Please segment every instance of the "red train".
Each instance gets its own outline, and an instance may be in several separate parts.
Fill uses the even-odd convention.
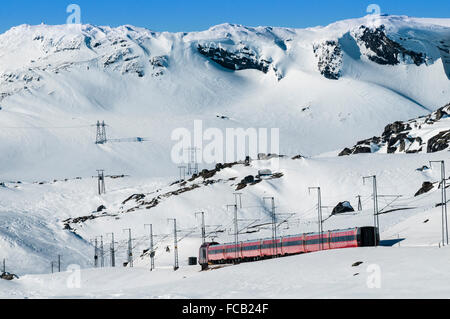
[[[221,245],[217,243],[205,243],[200,247],[199,256],[199,263],[204,271],[209,265],[222,264],[227,264],[254,261],[276,257],[280,257],[324,250],[338,249],[360,247],[369,247],[378,246],[380,241],[379,230],[374,227],[361,227],[344,230],[329,231],[322,234],[322,243],[320,240],[320,233],[315,233],[305,234],[281,237],[276,240],[270,239],[255,240],[239,243],[236,247],[236,243]]]

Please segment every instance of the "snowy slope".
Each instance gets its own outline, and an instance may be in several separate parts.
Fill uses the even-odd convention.
[[[188,257],[197,255],[200,242],[200,220],[194,214],[200,211],[205,211],[208,228],[208,239],[223,242],[232,241],[233,213],[226,205],[234,203],[234,193],[243,179],[248,175],[256,176],[259,170],[268,167],[268,161],[253,161],[249,167],[239,164],[225,169],[206,179],[200,177],[183,185],[176,184],[171,186],[173,180],[140,179],[131,177],[120,179],[107,179],[107,194],[102,197],[96,195],[96,180],[92,178],[78,180],[60,181],[43,185],[7,183],[0,193],[3,219],[0,231],[0,245],[11,269],[20,274],[33,273],[49,273],[50,262],[56,260],[58,254],[62,254],[64,265],[75,263],[84,267],[92,267],[94,250],[90,240],[103,235],[105,247],[105,263],[109,264],[109,244],[111,240],[107,233],[115,232],[117,264],[125,263],[128,233],[122,230],[132,228],[135,266],[148,267],[148,255],[140,256],[149,246],[148,229],[144,229],[144,224],[154,224],[157,267],[170,267],[173,262],[173,252],[166,252],[166,246],[173,248],[173,227],[167,218],[177,218],[180,242],[180,262],[186,266]],[[281,236],[317,231],[316,193],[308,194],[308,186],[322,186],[325,222],[325,230],[342,229],[373,224],[372,185],[363,185],[362,176],[377,174],[380,195],[401,195],[399,199],[380,197],[380,210],[386,213],[380,216],[382,240],[401,240],[401,246],[438,246],[441,240],[440,225],[441,209],[435,205],[441,201],[437,182],[441,173],[439,169],[418,171],[431,160],[443,159],[441,153],[432,154],[390,155],[360,155],[342,158],[281,159],[278,174],[241,189],[243,206],[239,211],[241,234],[240,240],[271,237],[270,225],[271,217],[269,210],[264,204],[263,197],[275,196]],[[333,208],[339,203],[347,200],[357,209],[356,195],[361,195],[363,211],[330,217]],[[426,181],[434,183],[430,191],[420,196],[414,196]],[[97,213],[97,208],[103,204],[107,209]]]
[[[169,269],[158,269],[154,272],[139,268],[129,269],[87,270],[80,273],[80,288],[69,288],[67,284],[73,282],[73,273],[39,276],[26,276],[15,282],[0,282],[0,298],[112,298],[133,298],[228,299],[261,299],[338,298],[364,299],[369,298],[389,299],[394,298],[430,298],[445,299],[449,297],[448,283],[450,279],[446,268],[449,262],[448,249],[428,248],[396,248],[352,249],[319,253],[233,266],[203,273],[199,272],[197,267],[186,267],[174,272]],[[370,278],[379,270],[379,281]],[[363,262],[359,267],[351,267],[355,262]]]
[[[226,24],[201,32],[187,33],[158,33],[130,26],[115,28],[86,25],[40,26],[21,25],[0,35],[1,151],[3,158],[0,174],[5,178],[31,180],[91,175],[100,166],[110,171],[132,175],[163,176],[176,172],[176,165],[170,163],[171,133],[177,127],[192,129],[194,119],[203,120],[205,128],[250,127],[280,128],[281,153],[313,155],[345,147],[357,140],[377,133],[388,123],[424,115],[448,102],[450,93],[447,53],[450,43],[448,21],[389,16],[376,18],[369,16],[361,19],[342,21],[329,26],[305,29],[257,28]],[[96,120],[106,120],[108,138],[147,137],[151,142],[94,145]],[[230,120],[219,119],[217,115],[228,116]]]

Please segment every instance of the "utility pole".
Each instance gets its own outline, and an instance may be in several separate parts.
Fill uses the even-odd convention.
[[[272,240],[274,244],[275,242],[275,248],[272,244],[273,254],[276,258],[278,256],[278,252],[277,233],[277,222],[275,210],[275,198],[273,197],[264,197],[263,200],[271,200],[272,206],[271,210],[272,226]]]
[[[98,242],[96,237],[94,240],[95,244],[94,257],[94,264],[95,268],[98,268]]]
[[[239,207],[242,209],[243,208],[242,203],[242,193],[234,193],[235,198],[235,202],[237,206],[238,204],[238,196],[239,198]]]
[[[443,246],[448,245],[449,245],[448,225],[447,212],[446,186],[445,162],[446,161],[430,161],[430,165],[431,167],[433,163],[440,163],[441,165],[441,195],[442,217],[442,240]]]
[[[373,190],[374,210],[374,228],[375,226],[374,233],[374,245],[377,246],[377,228],[379,232],[380,230],[379,221],[378,204],[378,200],[377,181],[377,177],[374,175],[375,176],[371,176],[363,177],[363,182],[365,186],[365,182],[368,178],[373,180]]]
[[[51,272],[53,275],[54,271],[54,263],[52,260],[51,265]]]
[[[196,216],[200,214],[202,215],[201,231],[202,235],[202,244],[205,244],[206,242],[206,234],[205,217],[204,218],[205,213],[203,212],[199,212],[194,214],[196,215]]]
[[[190,154],[190,160],[188,164],[188,170],[187,174],[190,175],[198,174],[199,172],[198,164],[197,159],[197,152],[199,149],[195,147],[190,147],[192,148],[188,148],[188,150]]]
[[[312,189],[313,190],[317,190],[318,196],[318,214],[319,234],[319,244],[320,250],[323,250],[324,249],[323,240],[323,227],[322,208],[321,189],[320,187],[310,187],[309,190],[310,193]]]
[[[133,259],[132,246],[132,242],[131,229],[125,229],[122,231],[128,231],[129,235],[128,245],[128,249],[127,253],[128,263],[127,265],[132,268],[133,266]]]
[[[111,265],[111,267],[115,267],[115,246],[114,233],[110,233],[106,235],[111,235],[112,239],[110,246]]]
[[[361,212],[362,210],[362,209],[361,194],[360,196],[359,194],[356,198],[358,199],[358,211]]]
[[[150,244],[149,253],[151,261],[151,264],[150,271],[152,271],[155,269],[154,258],[155,256],[153,238],[153,225],[151,224],[146,224],[145,223],[144,228],[149,227],[150,231],[149,237],[150,239]]]
[[[105,182],[104,170],[102,168],[101,170],[97,170],[98,176],[98,191],[99,195],[105,194],[106,193]]]
[[[174,271],[177,271],[179,268],[178,251],[178,247],[177,232],[176,219],[168,219],[169,223],[171,221],[173,221],[174,225]]]
[[[61,272],[61,255],[58,255],[58,272]]]
[[[104,249],[103,240],[103,236],[98,236],[100,239],[100,264],[101,268],[104,268],[105,265],[104,260]]]
[[[235,257],[236,263],[238,260],[238,248],[239,238],[238,219],[238,207],[236,202],[234,205],[227,205],[227,209],[231,207],[235,208],[234,209],[234,228],[235,246]]]
[[[4,257],[3,261],[3,265],[2,270],[3,273],[6,273],[6,259]]]
[[[180,186],[181,188],[181,183],[185,181],[186,177],[186,166],[180,166],[178,167],[179,169],[180,182]]]

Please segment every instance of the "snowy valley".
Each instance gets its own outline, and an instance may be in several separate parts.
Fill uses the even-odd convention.
[[[19,25],[0,36],[0,184],[0,260],[5,257],[7,270],[20,276],[14,281],[0,280],[0,298],[399,298],[449,298],[447,268],[450,257],[441,237],[441,170],[429,161],[449,160],[450,140],[450,19],[425,19],[400,16],[369,16],[359,19],[341,21],[328,26],[303,29],[219,25],[202,32],[182,33],[155,32],[130,25],[116,28],[87,25],[37,26]],[[374,174],[378,180],[381,247],[328,251],[225,267],[200,273],[200,266],[188,266],[188,257],[198,256],[201,239],[199,212],[205,212],[208,241],[233,242],[233,213],[228,205],[235,204],[235,192],[242,193],[239,215],[240,241],[271,237],[271,211],[265,198],[274,196],[280,236],[317,232],[317,196],[307,188],[321,186],[325,231],[373,225],[372,187],[362,179]],[[213,164],[200,164],[200,174],[180,179],[178,164],[171,160],[172,132],[179,128],[193,129],[195,121],[202,121],[204,128],[279,128],[280,154]],[[67,285],[73,273],[49,274],[58,256],[62,255],[63,271],[72,264],[80,266],[80,288]],[[173,227],[170,218],[177,218],[180,270],[173,272]],[[150,272],[148,223],[154,225],[156,270]],[[94,242],[104,240],[104,268],[94,269]],[[96,121],[106,122],[107,143],[95,144]],[[128,229],[132,230],[134,267],[122,267],[127,260]],[[96,169],[105,169],[106,194],[98,195]],[[373,288],[367,283],[373,269],[380,272],[381,286]],[[333,215],[335,206],[348,202],[353,211]],[[110,242],[114,232],[116,268],[111,267]]]

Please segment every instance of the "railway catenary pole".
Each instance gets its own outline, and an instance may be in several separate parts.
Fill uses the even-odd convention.
[[[178,245],[177,232],[177,228],[176,219],[172,218],[174,219],[168,219],[169,223],[171,221],[173,221],[174,225],[174,271],[176,271],[179,269],[178,250]]]
[[[98,236],[100,239],[100,264],[101,268],[104,268],[105,264],[104,261],[104,251],[103,236]]]
[[[4,257],[2,264],[2,272],[5,273],[6,273],[6,260]]]
[[[105,180],[104,170],[103,169],[99,169],[98,171],[97,169],[98,177],[98,194],[101,195],[106,193]]]
[[[97,268],[98,268],[98,242],[96,237],[94,240],[95,245],[94,248],[94,267]]]
[[[150,261],[150,271],[153,271],[155,268],[154,258],[155,256],[154,248],[153,235],[153,225],[151,224],[146,224],[145,223],[144,228],[149,227],[149,235],[150,245],[149,249]]]
[[[201,228],[202,240],[202,244],[205,244],[206,242],[206,234],[205,217],[205,213],[203,212],[202,212],[195,213],[196,216],[200,214],[201,214],[202,218],[201,223]]]
[[[433,163],[440,163],[441,165],[441,197],[442,219],[442,240],[443,246],[448,245],[449,245],[448,223],[447,216],[447,209],[446,188],[446,180],[445,165],[445,161],[430,161],[430,165],[431,167]]]
[[[127,258],[128,263],[127,265],[132,268],[133,266],[133,259],[132,246],[132,242],[131,229],[129,228],[130,229],[126,229],[122,230],[125,232],[128,231],[129,235],[128,245]]]
[[[61,255],[58,255],[58,272],[61,272]]]
[[[186,179],[186,166],[179,166],[178,169],[179,169],[180,179],[180,186],[181,188],[181,183],[185,181]]]
[[[310,187],[309,190],[310,193],[312,189],[313,190],[317,190],[318,196],[318,214],[319,234],[319,244],[320,250],[323,250],[324,249],[323,240],[323,227],[322,208],[321,189],[321,187]]]
[[[272,227],[272,240],[275,245],[272,245],[272,250],[273,256],[277,257],[278,256],[278,252],[277,233],[277,224],[276,226],[277,220],[275,210],[275,198],[273,197],[264,197],[263,200],[271,200],[272,205],[271,209]]]
[[[242,203],[242,195],[244,194],[240,193],[234,193],[235,198],[235,202],[237,206],[238,204],[238,196],[239,198],[239,208],[243,209],[241,208],[243,208]]]
[[[112,239],[111,237],[110,251],[111,263],[111,267],[115,268],[115,246],[114,233],[110,233],[106,235],[111,235]]]
[[[231,207],[235,208],[234,209],[234,229],[235,247],[235,261],[237,262],[239,258],[238,255],[238,248],[239,238],[238,219],[238,207],[236,203],[232,205],[227,205],[227,209]]]
[[[373,195],[374,205],[373,203],[374,209],[374,245],[377,246],[377,228],[379,232],[380,230],[379,222],[378,201],[377,181],[377,177],[375,175],[371,176],[363,177],[363,185],[367,179],[372,179],[373,183]]]

